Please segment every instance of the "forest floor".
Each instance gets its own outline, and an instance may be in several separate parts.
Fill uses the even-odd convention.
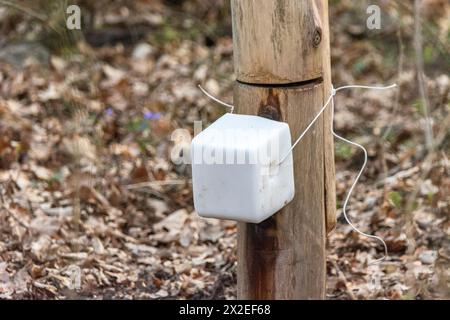
[[[139,0],[130,8],[111,7],[98,18],[102,27],[84,34],[86,40],[70,47],[71,39],[57,38],[49,45],[37,40],[44,31],[33,19],[13,10],[0,8],[2,40],[0,44],[0,299],[22,298],[67,299],[79,298],[150,299],[232,299],[236,297],[236,223],[202,219],[193,210],[189,165],[175,165],[171,160],[172,132],[182,127],[192,134],[194,121],[212,122],[225,111],[203,96],[197,88],[198,83],[225,101],[232,102],[233,71],[231,30],[227,6],[220,10],[208,4],[169,7],[157,1]],[[338,202],[338,224],[327,240],[327,299],[450,299],[450,188],[449,165],[450,135],[449,20],[450,4],[445,1],[424,1],[423,16],[426,103],[420,98],[417,78],[412,7],[391,3],[382,7],[387,16],[381,31],[370,31],[365,28],[365,8],[356,6],[348,0],[331,5],[333,82],[336,86],[348,84],[398,84],[400,89],[387,92],[351,91],[337,95],[335,127],[337,132],[366,146],[369,153],[368,165],[350,203],[349,217],[364,231],[384,238],[388,244],[389,258],[377,266],[369,263],[384,253],[381,245],[354,232],[341,217],[341,204],[364,158],[358,150],[336,141],[336,182]],[[427,108],[432,122],[434,148],[425,148],[425,112]]]

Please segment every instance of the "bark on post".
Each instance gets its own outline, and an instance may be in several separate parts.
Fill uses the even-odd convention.
[[[237,80],[234,93],[234,103],[241,114],[254,114],[289,123],[293,138],[299,136],[323,105],[330,92],[330,57],[327,0],[232,0],[233,35],[235,71]],[[315,125],[294,151],[294,168],[296,192],[295,200],[272,217],[258,225],[241,223],[238,227],[238,299],[321,299],[325,297],[325,240],[327,231],[335,226],[335,201],[333,141],[330,130],[331,115],[328,111]]]

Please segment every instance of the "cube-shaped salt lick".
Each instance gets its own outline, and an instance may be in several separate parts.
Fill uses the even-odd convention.
[[[278,211],[293,199],[295,191],[294,184],[292,152],[281,164],[280,160],[288,153],[291,146],[291,137],[289,127],[286,123],[279,122],[256,116],[231,114],[225,114],[194,138],[191,146],[192,178],[195,208],[198,214],[203,217],[225,219],[256,223],[263,221]]]

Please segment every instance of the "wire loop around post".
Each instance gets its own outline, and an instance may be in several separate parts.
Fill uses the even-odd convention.
[[[383,257],[372,262],[371,264],[379,263],[388,258],[388,249],[385,241],[381,237],[365,233],[359,230],[350,220],[347,213],[347,206],[353,191],[361,176],[367,164],[368,157],[366,149],[361,145],[355,142],[349,140],[337,134],[334,130],[334,98],[338,91],[357,88],[366,89],[385,90],[394,88],[398,85],[394,84],[389,86],[378,86],[352,85],[342,86],[335,89],[332,85],[330,95],[324,105],[306,128],[292,145],[288,152],[281,158],[280,165],[284,161],[303,138],[326,109],[331,104],[332,108],[331,129],[333,136],[343,141],[359,148],[364,152],[364,162],[349,190],[345,199],[342,209],[345,220],[356,232],[363,236],[380,241],[383,245],[384,249],[384,255]],[[234,110],[234,106],[224,102],[216,98],[210,94],[199,85],[200,90],[207,96],[216,102],[231,109],[232,114]]]
[[[218,99],[209,93],[200,85],[198,85],[199,89],[208,97],[214,101],[228,108],[230,108],[230,113],[233,113],[234,111],[234,105],[229,104],[222,101]]]

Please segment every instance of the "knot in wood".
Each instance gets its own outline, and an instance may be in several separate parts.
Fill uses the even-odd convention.
[[[271,120],[280,121],[280,114],[279,109],[271,105],[265,105],[261,107],[258,113],[259,116],[266,118]]]
[[[313,34],[313,45],[314,47],[318,47],[320,45],[322,38],[322,30],[318,27],[316,27]]]

